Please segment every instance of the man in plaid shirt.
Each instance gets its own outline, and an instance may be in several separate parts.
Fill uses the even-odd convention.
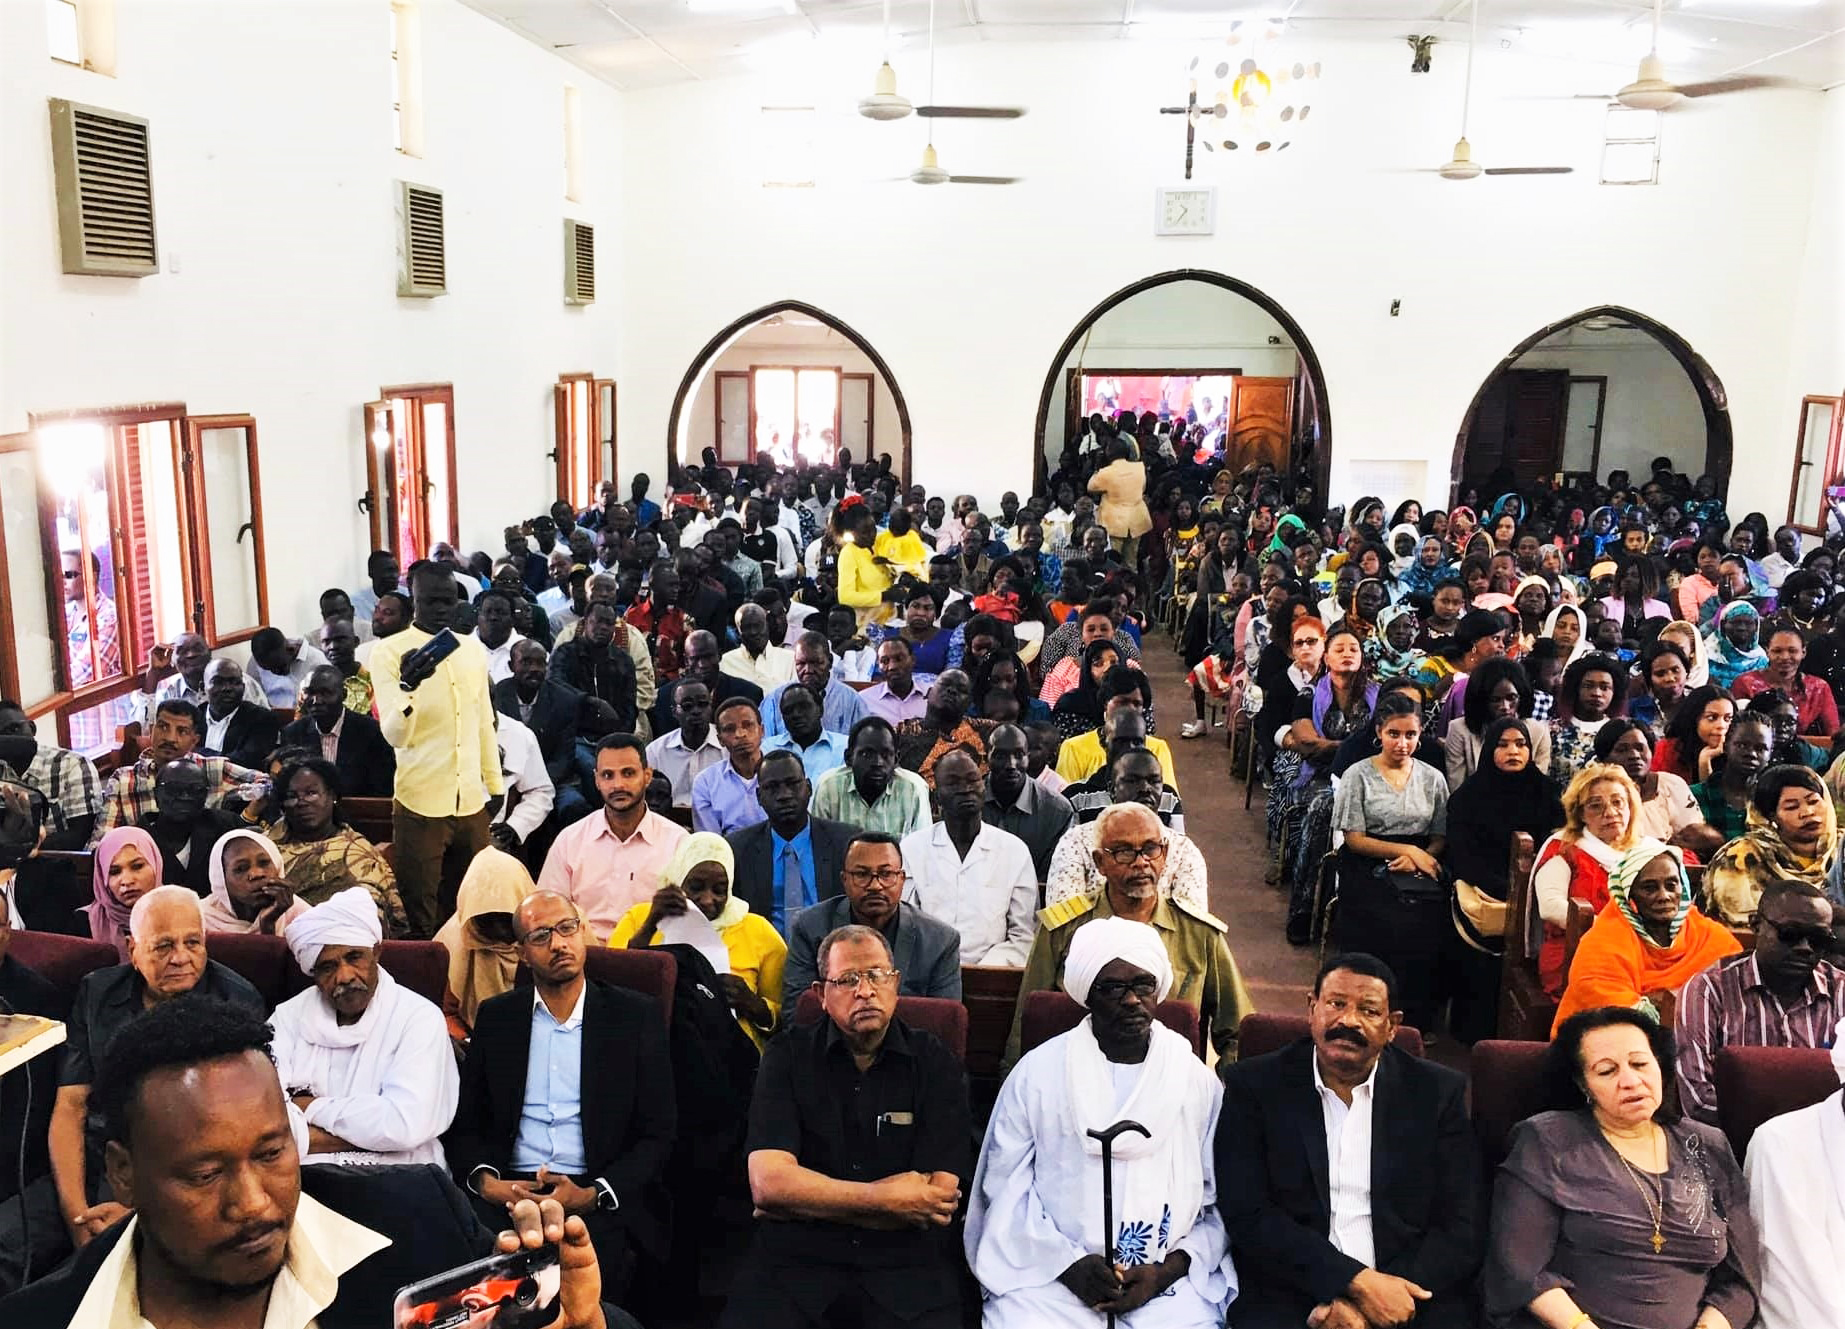
[[[159,768],[171,761],[188,760],[201,765],[208,781],[207,807],[218,807],[231,795],[253,800],[267,793],[267,779],[262,773],[239,767],[220,757],[201,757],[196,755],[207,727],[201,709],[188,701],[170,700],[159,702],[146,748],[133,766],[114,771],[104,793],[104,805],[91,836],[92,845],[117,826],[134,826],[155,811],[155,775]]]
[[[100,781],[93,763],[76,752],[37,741],[35,728],[18,702],[0,697],[0,737],[36,740],[36,751],[30,761],[17,771],[0,762],[0,777],[13,778],[40,791],[48,799],[50,816],[45,848],[74,849],[87,843],[101,802]]]

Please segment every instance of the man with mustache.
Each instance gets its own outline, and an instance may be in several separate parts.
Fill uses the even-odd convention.
[[[379,963],[383,936],[377,906],[366,887],[350,887],[300,915],[289,926],[286,939],[295,961],[315,985],[278,1006],[272,1018],[274,1056],[288,1102],[288,1116],[303,1163],[446,1163],[439,1137],[455,1116],[460,1080],[440,1007],[397,983]]]
[[[1173,983],[1172,967],[1156,929],[1144,923],[1106,917],[1077,931],[1064,965],[1063,988],[1089,1012],[1089,1019],[1028,1053],[1001,1086],[971,1190],[965,1244],[970,1267],[984,1289],[983,1324],[987,1329],[1092,1328],[1100,1311],[1152,1328],[1219,1324],[1238,1284],[1215,1200],[1211,1138],[1223,1091],[1185,1038],[1157,1022],[1154,1011]],[[1146,1126],[1147,1137],[1121,1136],[1114,1147],[1111,1183],[1114,1232],[1104,1232],[1097,1198],[1103,1184],[1101,1157],[1087,1134],[1125,1117]],[[1111,1238],[1115,1262],[1103,1252]]]
[[[1315,980],[1307,1009],[1310,1037],[1227,1068],[1215,1143],[1217,1198],[1242,1286],[1228,1319],[1232,1329],[1375,1329],[1406,1324],[1458,1329],[1477,1323],[1469,1292],[1481,1261],[1484,1230],[1477,1147],[1464,1103],[1464,1076],[1390,1045],[1401,1020],[1395,973],[1373,955],[1349,953],[1328,958]]]
[[[1108,808],[1096,819],[1092,860],[1105,882],[1098,896],[1076,895],[1038,911],[1039,928],[1026,962],[1018,1006],[1003,1062],[1008,1068],[1019,1059],[1024,998],[1031,992],[1059,987],[1071,947],[1079,930],[1095,920],[1116,917],[1149,924],[1158,932],[1175,973],[1171,997],[1194,1004],[1220,1057],[1234,1050],[1240,1018],[1254,1009],[1224,938],[1226,926],[1201,906],[1183,898],[1161,896],[1159,888],[1174,834],[1142,803],[1121,803]]]
[[[1718,1120],[1713,1070],[1718,1051],[1729,1045],[1824,1047],[1832,1045],[1837,1025],[1845,1016],[1845,973],[1825,958],[1833,942],[1833,907],[1820,888],[1798,879],[1786,878],[1768,883],[1755,907],[1753,950],[1724,959],[1693,977],[1682,990],[1674,1029],[1680,1097],[1686,1114],[1714,1125]]]
[[[1094,897],[1104,889],[1105,880],[1095,861],[1099,817],[1107,805],[1084,818],[1081,812],[1054,848],[1046,881],[1045,903],[1048,907],[1077,896]],[[1145,746],[1131,746],[1119,749],[1104,773],[1108,778],[1108,805],[1140,804],[1166,820],[1161,808],[1171,787],[1164,784],[1159,759]],[[1183,899],[1200,911],[1208,911],[1208,869],[1201,851],[1179,826],[1168,826],[1165,864],[1158,880],[1159,894]],[[1129,726],[1140,721],[1135,715]]]

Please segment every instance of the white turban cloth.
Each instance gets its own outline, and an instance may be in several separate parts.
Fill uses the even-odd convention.
[[[374,947],[382,941],[382,930],[376,902],[366,887],[351,887],[337,893],[324,902],[307,910],[289,923],[284,937],[302,972],[311,974],[325,946]]]
[[[1157,930],[1148,924],[1116,917],[1095,918],[1076,929],[1064,965],[1062,983],[1066,992],[1081,1005],[1087,1007],[1090,990],[1099,972],[1114,959],[1123,960],[1155,976],[1158,983],[1156,1000],[1163,1001],[1173,987],[1173,972],[1168,954]],[[293,941],[295,924],[290,927],[289,938]]]
[[[1835,1032],[1835,1039],[1831,1052],[1831,1059],[1834,1069],[1841,1081],[1845,1083],[1845,1019],[1840,1019]]]

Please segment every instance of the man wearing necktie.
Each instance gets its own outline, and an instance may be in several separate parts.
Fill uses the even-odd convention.
[[[765,753],[757,777],[757,797],[767,818],[728,836],[737,865],[733,891],[786,937],[792,918],[805,908],[841,894],[841,871],[847,845],[857,830],[849,824],[811,817],[808,810],[813,789],[798,755],[790,750]]]

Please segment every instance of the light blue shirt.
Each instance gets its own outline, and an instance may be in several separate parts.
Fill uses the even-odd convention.
[[[753,777],[746,780],[737,773],[728,758],[699,773],[693,782],[693,829],[725,835],[767,819],[757,797],[757,780]]]
[[[837,678],[830,678],[827,684],[822,711],[823,730],[849,735],[852,725],[869,713],[857,691]],[[770,691],[760,708],[766,736],[786,734],[780,707],[780,695],[794,683],[785,683]]]
[[[787,922],[800,910],[818,903],[816,872],[812,840],[812,824],[811,819],[792,840],[785,840],[770,828],[773,875],[773,900],[771,921],[777,932],[787,938]],[[785,889],[786,863],[791,851],[799,867],[798,898],[791,902]]]
[[[780,750],[792,751],[800,758],[810,782],[817,782],[822,775],[845,764],[847,737],[845,733],[824,730],[810,747],[804,748],[791,736],[784,733],[766,738],[761,745],[763,753]]]
[[[535,991],[522,1111],[509,1160],[515,1171],[535,1173],[540,1166],[575,1177],[588,1171],[581,1113],[581,1072],[585,984],[569,1017],[560,1024]]]

